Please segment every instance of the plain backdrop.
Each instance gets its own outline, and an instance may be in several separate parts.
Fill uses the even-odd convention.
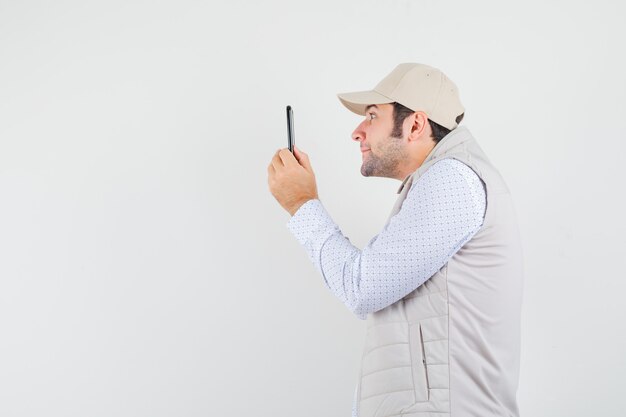
[[[266,169],[277,149],[286,147],[285,104],[294,106],[297,145],[309,155],[316,174],[320,198],[344,234],[360,249],[381,230],[396,199],[398,180],[361,177],[359,146],[349,136],[361,119],[341,106],[336,93],[371,89],[400,62],[421,62],[440,68],[458,85],[466,111],[464,122],[508,182],[515,202],[524,245],[525,267],[521,372],[518,396],[522,416],[622,416],[626,407],[625,269],[624,118],[626,101],[624,3],[616,1],[337,1],[0,1],[0,416],[349,416],[366,326],[335,298],[286,226],[289,217],[269,192]]]

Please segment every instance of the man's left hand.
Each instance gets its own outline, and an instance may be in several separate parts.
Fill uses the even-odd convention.
[[[283,208],[293,216],[295,213],[303,204],[312,199],[318,199],[317,187],[314,173],[307,154],[294,147],[294,155],[286,148],[279,149],[274,156],[268,168],[268,182],[270,190],[273,195]]]

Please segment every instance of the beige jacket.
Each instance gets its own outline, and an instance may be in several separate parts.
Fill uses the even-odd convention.
[[[357,390],[357,413],[359,417],[385,417],[398,416],[417,417],[518,416],[516,393],[518,382],[520,346],[520,315],[522,296],[522,251],[514,207],[506,184],[466,127],[458,127],[440,141],[417,171],[407,177],[398,191],[399,197],[389,219],[398,212],[412,184],[437,161],[443,158],[455,158],[471,167],[485,184],[487,201],[483,226],[443,267],[422,285],[392,305],[368,315],[366,323],[367,330]]]

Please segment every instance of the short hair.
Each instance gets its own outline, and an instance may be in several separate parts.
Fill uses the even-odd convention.
[[[402,134],[402,124],[407,117],[415,112],[402,104],[395,102],[393,103],[393,118],[394,124],[391,136],[394,137],[400,137]],[[450,130],[429,119],[428,119],[432,132],[432,137],[436,144],[452,130]],[[462,113],[456,117],[456,123],[459,124],[464,117],[464,113]]]

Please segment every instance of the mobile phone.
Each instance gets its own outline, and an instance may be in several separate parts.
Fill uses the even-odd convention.
[[[287,120],[288,143],[288,149],[294,154],[295,138],[294,123],[293,110],[291,106],[287,104],[286,108]]]

